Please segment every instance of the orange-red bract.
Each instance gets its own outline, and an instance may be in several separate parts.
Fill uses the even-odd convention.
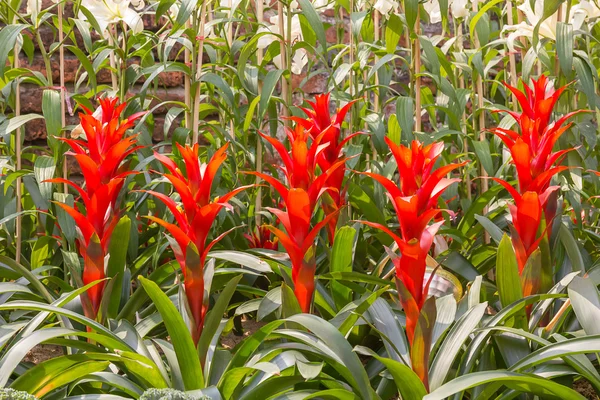
[[[308,101],[310,108],[299,107],[306,113],[308,118],[290,117],[309,132],[314,141],[323,134],[320,143],[328,146],[317,156],[317,162],[322,171],[326,171],[344,156],[344,145],[359,133],[352,134],[343,139],[341,137],[341,125],[354,101],[348,103],[337,111],[334,115],[330,115],[330,94],[317,95],[314,102]],[[344,164],[333,172],[326,182],[326,186],[332,188],[328,193],[332,200],[322,202],[322,208],[327,215],[335,212],[345,204],[344,191],[342,187],[346,169]],[[332,217],[328,225],[328,238],[332,245],[339,217]]]
[[[249,248],[273,250],[278,250],[278,237],[272,238],[272,232],[267,226],[263,225],[264,226],[257,227],[249,233],[245,233],[244,236],[248,242]]]
[[[541,75],[538,80],[533,80],[533,87],[524,84],[524,93],[505,83],[506,87],[515,95],[523,111],[519,112],[501,110],[497,111],[507,113],[513,117],[517,123],[520,130],[516,131],[497,127],[492,130],[505,144],[511,153],[517,172],[520,194],[530,191],[536,192],[540,196],[548,189],[552,177],[568,167],[558,166],[566,154],[576,148],[572,147],[554,152],[553,149],[561,135],[571,127],[572,123],[565,124],[570,117],[588,110],[579,110],[566,114],[553,123],[550,122],[554,106],[568,85],[555,90],[545,75]],[[548,224],[553,219],[556,208],[555,200],[551,199],[545,207],[545,217]]]
[[[174,239],[171,243],[171,247],[184,275],[184,284],[187,301],[194,321],[192,332],[193,340],[197,343],[202,332],[205,316],[208,310],[208,301],[204,295],[204,267],[206,258],[211,248],[230,231],[225,232],[208,242],[208,237],[213,223],[222,209],[231,206],[227,203],[232,197],[251,186],[240,187],[214,200],[211,199],[211,189],[216,173],[226,158],[227,143],[215,152],[207,164],[200,164],[198,143],[191,147],[176,144],[185,164],[186,175],[183,174],[176,163],[165,155],[155,152],[155,157],[165,166],[168,172],[162,175],[170,181],[181,200],[182,208],[170,197],[155,191],[147,191],[163,202],[174,215],[175,223],[171,223],[159,218],[151,216],[147,217],[167,229]],[[192,257],[187,253],[193,250],[199,257]]]
[[[407,335],[412,344],[416,324],[428,292],[428,283],[424,282],[427,256],[432,246],[434,237],[443,221],[429,225],[430,221],[441,212],[437,205],[437,200],[448,186],[461,179],[449,179],[444,176],[466,163],[448,164],[437,169],[433,168],[443,149],[443,143],[434,143],[425,145],[414,139],[410,147],[396,144],[386,138],[387,143],[397,163],[400,176],[400,185],[383,176],[368,172],[363,173],[383,185],[395,209],[400,225],[399,234],[379,223],[364,222],[368,225],[382,230],[391,236],[399,247],[401,256],[393,259],[396,270],[396,278],[407,290],[410,296],[399,296],[407,317]]]
[[[317,172],[317,161],[320,154],[330,145],[326,143],[321,145],[323,139],[332,127],[328,128],[312,141],[308,131],[299,123],[294,130],[290,129],[286,130],[291,149],[289,153],[282,142],[261,133],[262,137],[270,143],[278,153],[284,165],[281,169],[286,177],[287,185],[272,176],[258,172],[249,172],[260,177],[272,186],[279,194],[283,200],[286,211],[273,208],[266,208],[280,220],[285,232],[273,226],[268,227],[277,237],[289,256],[292,264],[292,278],[295,287],[294,291],[303,312],[310,312],[314,290],[314,278],[316,267],[316,262],[314,256],[314,241],[319,231],[337,215],[339,209],[329,214],[320,222],[311,228],[311,220],[318,201],[322,194],[327,190],[337,190],[327,186],[328,179],[347,162],[344,158],[338,160],[326,170],[321,173]]]
[[[553,150],[560,136],[571,127],[572,123],[565,124],[572,116],[588,110],[578,110],[567,114],[552,123],[551,118],[554,107],[568,85],[555,90],[545,75],[541,75],[531,87],[525,83],[523,92],[505,83],[506,87],[515,95],[523,112],[499,110],[498,112],[506,112],[514,118],[518,126],[518,131],[498,127],[492,130],[504,143],[510,151],[516,169],[518,181],[518,191],[503,180],[497,179],[512,195],[515,205],[508,205],[513,222],[511,235],[514,249],[517,256],[520,274],[522,273],[529,257],[538,247],[544,235],[550,238],[552,222],[556,214],[558,187],[551,187],[550,183],[554,175],[568,168],[559,164],[567,153],[576,148],[570,148],[554,151]],[[545,232],[538,234],[544,219],[547,226]],[[551,283],[552,277],[548,276],[542,281]]]
[[[79,207],[72,207],[62,203],[56,203],[74,218],[79,235],[78,239],[79,249],[84,259],[84,267],[82,280],[85,285],[105,277],[104,260],[107,254],[111,234],[119,220],[120,212],[118,197],[127,176],[136,173],[128,169],[128,163],[124,162],[127,157],[142,146],[136,146],[137,135],[125,137],[126,132],[145,112],[135,113],[122,121],[121,115],[127,103],[120,103],[118,98],[99,99],[102,112],[101,118],[95,118],[88,109],[85,114],[80,114],[81,125],[87,140],[78,139],[58,138],[70,146],[72,152],[66,153],[74,156],[80,167],[84,176],[85,186],[81,187],[74,182],[61,178],[52,179],[47,182],[68,184],[79,193]],[[92,310],[85,310],[87,317],[96,318],[105,286],[103,281],[87,291],[91,304]]]

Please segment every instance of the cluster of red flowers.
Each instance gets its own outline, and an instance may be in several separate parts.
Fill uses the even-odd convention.
[[[570,148],[553,152],[553,148],[560,136],[571,127],[572,123],[564,124],[572,116],[586,110],[578,110],[565,115],[553,123],[550,123],[551,115],[555,105],[566,86],[555,90],[544,74],[537,81],[533,79],[533,87],[524,84],[524,93],[505,83],[506,87],[516,96],[522,109],[521,113],[509,111],[499,111],[509,113],[516,121],[520,131],[496,128],[492,131],[505,143],[510,152],[517,171],[518,183],[518,191],[507,182],[497,178],[493,178],[505,187],[513,197],[515,204],[508,205],[512,218],[512,240],[518,262],[519,270],[522,273],[530,256],[538,247],[545,235],[550,236],[550,228],[556,212],[558,186],[550,186],[551,178],[568,167],[558,165],[566,154],[575,148]]]
[[[184,147],[176,144],[185,164],[186,177],[175,162],[162,154],[155,152],[155,156],[165,167],[170,172],[161,174],[169,180],[180,197],[183,208],[179,208],[176,202],[170,197],[156,191],[147,191],[162,201],[169,209],[175,217],[176,225],[156,217],[150,216],[148,218],[166,228],[175,240],[170,243],[176,258],[183,272],[185,292],[194,322],[192,333],[195,344],[199,340],[204,324],[204,319],[209,307],[208,298],[204,292],[204,268],[207,255],[211,248],[229,232],[222,233],[210,242],[207,241],[211,227],[217,216],[222,209],[229,206],[228,201],[237,194],[251,186],[243,186],[213,200],[211,198],[212,185],[216,174],[221,165],[225,161],[228,143],[221,147],[211,158],[207,164],[199,164],[199,144]]]
[[[138,149],[136,135],[124,137],[125,134],[144,113],[137,113],[121,121],[121,115],[127,103],[118,104],[117,98],[100,99],[101,117],[95,118],[90,110],[85,110],[87,114],[80,114],[81,124],[87,140],[62,138],[71,148],[70,154],[74,156],[82,171],[85,182],[84,188],[71,181],[61,178],[52,179],[47,182],[67,184],[75,188],[80,197],[75,208],[62,203],[56,203],[74,218],[78,231],[78,247],[84,259],[83,284],[88,284],[105,278],[105,260],[111,235],[120,218],[120,207],[118,197],[127,175],[136,173],[128,169],[128,163],[124,161],[126,157]],[[103,281],[90,288],[87,293],[91,304],[91,308],[84,305],[85,315],[94,320],[97,316],[105,286]]]
[[[267,208],[283,225],[285,233],[273,225],[265,227],[273,232],[288,254],[291,261],[295,295],[303,312],[310,312],[314,295],[316,265],[314,241],[322,227],[328,226],[329,241],[333,243],[339,212],[345,201],[342,188],[346,160],[343,155],[343,145],[355,135],[350,135],[341,141],[340,126],[352,103],[348,103],[332,117],[329,112],[330,104],[329,94],[316,97],[315,103],[311,103],[312,109],[303,109],[308,118],[292,117],[296,124],[294,129],[287,128],[286,131],[291,150],[289,152],[282,142],[261,133],[262,137],[272,145],[279,155],[283,163],[282,170],[286,178],[287,185],[274,177],[258,172],[254,173],[271,185],[281,196],[285,210]],[[321,203],[326,217],[311,229],[311,222],[317,204],[325,192],[330,197],[329,201],[322,200]],[[257,243],[276,246],[269,238],[264,227],[248,241],[251,247],[257,247]]]
[[[385,139],[397,163],[400,177],[399,185],[384,176],[368,172],[364,173],[383,185],[396,211],[400,227],[398,234],[382,224],[364,221],[367,225],[380,229],[390,235],[399,247],[402,256],[393,259],[396,272],[396,280],[400,296],[400,301],[406,313],[406,326],[409,341],[412,345],[416,324],[428,293],[429,282],[424,282],[427,256],[432,246],[434,237],[443,221],[429,225],[430,221],[443,212],[438,206],[438,199],[446,188],[461,179],[449,179],[444,176],[466,163],[449,164],[436,169],[434,167],[444,147],[443,143],[434,143],[425,145],[415,140],[410,147],[395,144],[389,138]]]

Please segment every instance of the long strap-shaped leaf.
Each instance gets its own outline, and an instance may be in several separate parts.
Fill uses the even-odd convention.
[[[139,279],[144,289],[155,305],[162,317],[169,335],[178,359],[179,365],[186,390],[191,390],[202,389],[204,386],[204,379],[199,359],[191,336],[181,316],[174,305],[169,298],[160,288],[157,284],[140,276]]]

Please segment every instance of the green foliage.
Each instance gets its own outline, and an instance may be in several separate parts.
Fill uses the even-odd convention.
[[[140,397],[139,400],[210,400],[210,398],[205,396],[200,397],[189,394],[173,389],[157,389],[154,388],[146,390]]]
[[[8,388],[8,389],[4,388],[6,389],[0,389],[0,399],[5,400],[36,400],[38,399],[34,396],[28,393],[23,391],[19,391],[12,389]]]

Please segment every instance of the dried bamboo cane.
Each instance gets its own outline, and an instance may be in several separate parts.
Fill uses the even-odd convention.
[[[374,10],[373,14],[374,28],[374,39],[376,43],[380,40],[380,27],[381,15],[378,10]],[[373,106],[375,113],[379,113],[379,104],[380,100],[379,95],[379,80],[378,75],[379,74],[375,73],[375,89],[373,92],[374,99],[373,100]],[[379,59],[376,55],[374,58],[374,65],[378,62]]]
[[[277,6],[278,14],[278,22],[279,32],[282,37],[280,41],[280,61],[281,69],[284,70],[288,69],[287,44],[286,42],[290,33],[288,29],[285,28],[287,24],[286,17],[284,14],[282,1],[278,0]],[[286,118],[289,117],[289,104],[287,104],[289,93],[289,82],[282,74],[281,85],[281,96],[284,103],[283,107],[284,125],[289,127],[289,120]]]
[[[60,93],[61,115],[61,136],[64,137],[65,133],[63,130],[66,125],[66,104],[65,93],[66,89],[65,84],[65,70],[64,47],[62,44],[64,39],[63,19],[64,11],[64,3],[59,1],[58,8],[58,41],[61,45],[59,47],[59,71]],[[64,179],[68,179],[68,167],[66,158],[63,158],[62,174]],[[63,191],[66,195],[68,192],[68,186],[65,182],[63,186]]]
[[[419,35],[420,33],[420,11],[418,11],[415,29],[416,35],[413,46],[414,50],[413,52],[414,64],[414,72],[413,70],[415,81],[414,79],[415,102],[415,132],[422,132],[422,126],[421,117],[422,113],[421,94],[421,79],[420,75],[421,65],[421,51]]]
[[[192,127],[192,145],[197,144],[199,135],[199,119],[200,91],[201,84],[200,83],[203,58],[203,52],[205,29],[206,7],[208,0],[204,0],[201,6],[200,13],[200,22],[198,32],[198,48],[195,62],[192,63],[195,68],[195,76],[194,78],[197,85],[194,95],[194,105],[192,111],[192,118],[193,122]]]
[[[262,222],[262,217],[260,213],[262,209],[262,187],[257,185],[257,190],[255,202],[255,218],[256,226],[259,228]],[[263,168],[262,164],[263,160],[262,149],[262,141],[258,136],[256,146],[256,171],[261,173]],[[259,27],[262,26],[264,19],[264,0],[256,0],[256,16]],[[263,60],[263,49],[257,49],[257,64],[260,66]],[[262,92],[262,82],[259,82],[258,92],[259,90],[259,97]],[[256,184],[260,184],[260,179],[257,175],[256,180]],[[261,129],[262,121],[259,121],[259,129]]]
[[[484,106],[484,96],[483,81],[482,77],[478,75],[476,83],[477,107],[479,111],[479,122],[477,127],[479,130],[479,141],[486,141],[485,124],[485,112],[483,108]],[[489,184],[487,178],[487,173],[481,164],[480,169],[480,173],[483,178],[481,180],[481,195],[489,190]],[[473,41],[475,48],[478,49],[481,47],[477,32],[474,33]],[[484,233],[484,239],[485,243],[489,243],[490,239],[488,232]],[[477,3],[473,1],[472,8],[473,12],[477,13]],[[486,205],[483,211],[486,215],[488,211],[488,206]]]
[[[15,242],[16,250],[15,261],[19,264],[21,260],[22,242],[22,218],[20,214],[22,210],[22,180],[20,176],[16,180],[16,211]],[[21,146],[21,129],[20,127],[15,130],[15,146],[16,170],[20,171],[22,167]],[[15,88],[15,108],[14,110],[15,118],[21,114],[20,93],[20,82],[17,78]],[[20,68],[20,63],[19,56],[20,50],[19,45],[15,43],[14,50],[14,68]]]

